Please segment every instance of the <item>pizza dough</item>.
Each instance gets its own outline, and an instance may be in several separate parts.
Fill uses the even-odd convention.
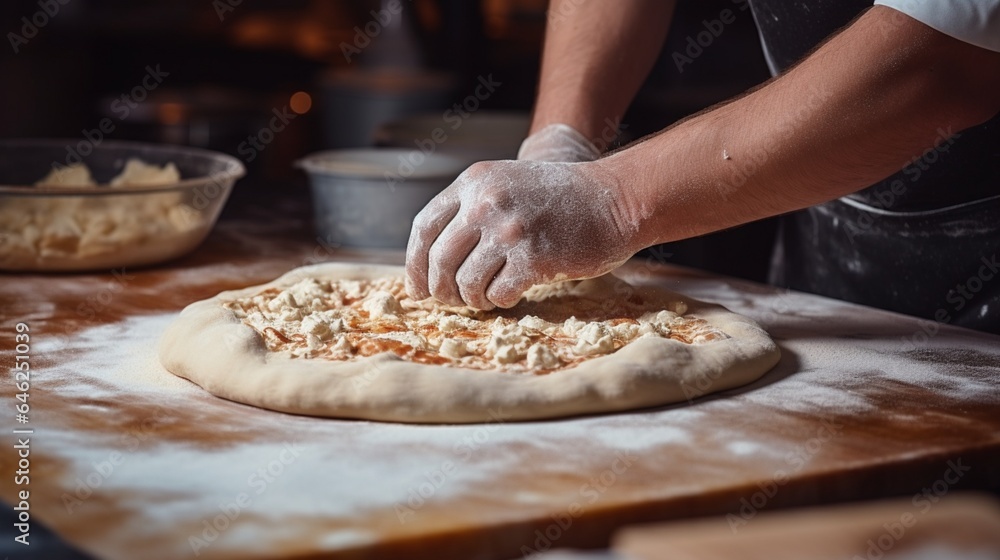
[[[402,267],[327,263],[297,269],[268,284],[228,292],[188,306],[162,337],[159,350],[161,363],[171,372],[192,381],[220,397],[260,407],[297,414],[403,422],[456,423],[536,419],[625,410],[680,402],[752,382],[772,367],[780,357],[776,345],[755,322],[714,305],[693,300],[658,287],[633,286],[613,276],[534,287],[516,307],[486,312],[409,299],[402,288]]]

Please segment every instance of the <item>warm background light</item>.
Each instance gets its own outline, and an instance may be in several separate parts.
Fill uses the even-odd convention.
[[[312,104],[312,100],[310,95],[302,90],[293,94],[290,99],[290,106],[291,110],[298,114],[304,114],[310,110]]]
[[[185,109],[181,104],[173,102],[164,102],[158,106],[158,116],[161,124],[172,125],[180,124],[185,118]]]

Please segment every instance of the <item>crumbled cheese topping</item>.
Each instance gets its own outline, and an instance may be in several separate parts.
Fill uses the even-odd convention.
[[[126,162],[122,171],[109,182],[112,187],[131,186],[151,186],[176,183],[181,179],[179,171],[174,163],[170,162],[162,167],[154,164],[150,164],[135,158],[130,158]]]
[[[476,327],[475,321],[467,317],[459,315],[443,315],[438,319],[437,324],[438,328],[443,332],[450,332],[458,330],[468,329]]]
[[[224,306],[245,323],[259,332],[270,350],[287,354],[295,358],[345,360],[387,352],[416,362],[518,372],[546,372],[571,366],[582,361],[610,354],[640,338],[670,338],[686,343],[706,343],[727,336],[701,321],[681,316],[688,308],[680,301],[652,308],[642,301],[614,301],[611,307],[606,293],[594,293],[575,288],[577,282],[566,282],[529,295],[523,312],[518,308],[488,312],[439,304],[429,300],[413,301],[406,295],[401,278],[331,281],[307,278],[282,289],[272,288],[251,296],[226,302]],[[607,309],[615,310],[609,318]]]
[[[35,183],[36,186],[53,187],[65,187],[92,186],[96,185],[89,169],[84,163],[75,163],[67,166],[57,167],[53,167],[47,175]]]
[[[606,354],[614,351],[614,343],[612,334],[610,328],[602,322],[590,322],[578,331],[578,336],[579,340],[574,350],[577,354],[586,356]]]
[[[95,197],[82,195],[13,197],[0,204],[0,266],[14,268],[45,268],[46,263],[99,261],[113,255],[142,249],[161,251],[191,243],[192,238],[209,226],[208,218],[190,205],[185,192],[162,192],[137,195],[115,195]],[[171,163],[161,167],[130,158],[122,172],[112,180],[108,190],[112,191],[119,187],[137,185],[169,185],[181,180],[176,167]],[[48,188],[68,188],[96,185],[85,163],[54,168],[35,185]]]
[[[537,343],[528,348],[526,360],[528,367],[532,369],[551,369],[559,366],[559,359],[550,348],[541,343]]]
[[[570,316],[563,324],[561,330],[563,335],[570,337],[576,337],[580,331],[582,329],[586,326],[586,322],[579,320],[574,316]]]
[[[518,324],[526,328],[551,335],[560,328],[558,325],[549,322],[532,315],[526,315],[518,321]]]
[[[461,341],[453,339],[446,338],[441,341],[439,352],[442,355],[452,359],[458,359],[468,354],[468,350],[465,343]]]
[[[340,333],[343,329],[343,322],[340,318],[331,320],[328,316],[320,312],[314,312],[302,319],[302,331],[315,336],[322,340],[329,340],[333,334]]]
[[[368,296],[362,305],[363,309],[369,312],[370,317],[373,319],[385,317],[397,317],[404,312],[399,303],[390,292],[383,291],[376,291]]]
[[[341,336],[337,338],[336,343],[331,348],[331,356],[335,358],[347,358],[353,356],[353,349],[347,337],[345,336]]]

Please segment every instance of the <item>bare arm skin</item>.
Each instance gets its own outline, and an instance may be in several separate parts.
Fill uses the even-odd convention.
[[[549,22],[546,32],[539,89],[530,132],[534,133],[551,124],[567,124],[589,139],[598,138],[609,121],[616,126],[658,57],[668,31],[676,0],[628,0],[621,2],[602,0],[552,0],[549,9]]]
[[[1000,54],[955,40],[889,8],[874,7],[790,71],[745,96],[694,117],[605,158],[587,163],[482,162],[473,166],[426,207],[415,220],[407,253],[407,278],[410,294],[483,308],[513,306],[528,287],[560,277],[583,278],[607,273],[640,249],[658,243],[690,237],[817,204],[854,192],[892,174],[942,137],[986,121],[1000,110]]]
[[[681,123],[656,136],[595,163],[614,178],[625,193],[629,218],[637,225],[636,248],[698,235],[825,202],[861,189],[900,170],[910,159],[949,135],[988,120],[1000,110],[1000,55],[954,39],[887,7],[875,6],[793,69],[750,94]]]

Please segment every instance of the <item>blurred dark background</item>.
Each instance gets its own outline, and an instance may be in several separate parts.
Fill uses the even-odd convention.
[[[503,84],[479,105],[485,111],[530,111],[536,85],[547,7],[546,0],[398,0],[366,1],[326,0],[177,0],[156,3],[125,0],[5,0],[0,6],[0,26],[6,37],[0,49],[0,137],[84,137],[186,144],[230,153],[244,161],[249,174],[239,183],[222,220],[277,200],[308,215],[308,195],[303,177],[292,165],[297,158],[323,148],[372,145],[374,126],[413,113],[442,112],[471,93],[483,75]],[[768,78],[751,13],[741,0],[681,0],[671,33],[659,62],[623,120],[621,144],[655,131],[683,117],[739,93]],[[773,223],[763,222],[697,239],[671,244],[651,253],[653,258],[763,281],[772,245]],[[705,23],[720,19],[727,9],[731,19],[714,35]]]

